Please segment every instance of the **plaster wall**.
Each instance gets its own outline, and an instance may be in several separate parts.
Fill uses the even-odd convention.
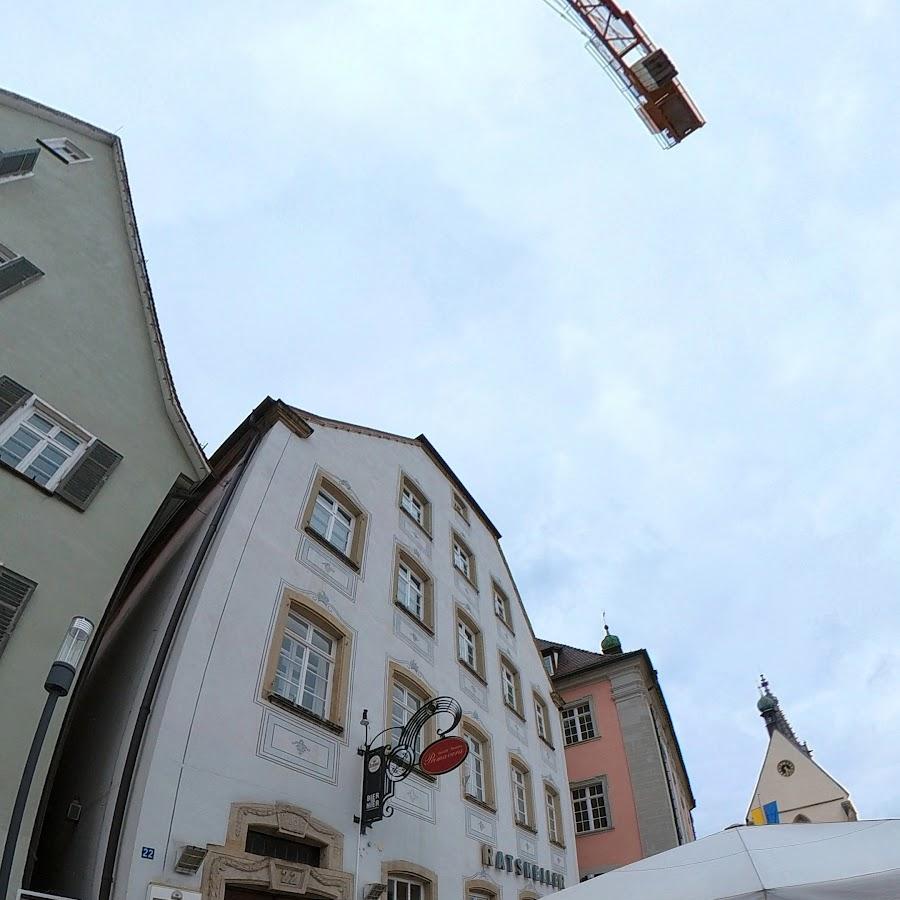
[[[777,800],[781,823],[792,823],[796,815],[805,815],[812,823],[844,822],[849,820],[840,803],[850,798],[847,791],[815,762],[807,757],[790,741],[776,729],[771,736],[757,786],[748,811],[759,805]],[[788,760],[795,767],[792,775],[785,777],[778,772],[778,763]]]
[[[41,685],[70,618],[78,613],[98,622],[124,565],[155,510],[179,474],[197,475],[166,414],[129,249],[111,146],[82,135],[70,135],[94,160],[69,166],[42,149],[33,177],[0,184],[0,242],[31,260],[47,274],[0,300],[0,369],[125,457],[86,512],[79,512],[6,471],[0,469],[0,561],[39,584],[0,659],[0,721],[16,725],[0,729],[0,757],[4,762],[0,788],[0,834],[5,833],[19,776],[46,695]],[[39,117],[5,106],[0,99],[0,148],[11,149],[33,147],[37,138],[68,136],[66,130]],[[43,780],[66,705],[63,700],[53,720],[36,776],[22,833],[26,844]]]
[[[576,839],[578,864],[581,875],[600,873],[639,860],[642,855],[636,808],[633,799],[633,789],[617,711],[608,680],[604,679],[561,689],[560,693],[567,704],[588,699],[593,713],[598,737],[566,747],[566,761],[570,784],[575,784],[602,776],[606,778],[608,807],[611,825],[608,830],[578,835]]]
[[[223,845],[231,802],[286,803],[301,807],[345,834],[344,867],[360,885],[381,881],[384,860],[406,860],[437,872],[442,898],[461,897],[465,878],[482,878],[495,885],[499,900],[509,900],[531,886],[540,894],[550,890],[509,873],[483,868],[482,842],[563,875],[570,885],[578,878],[559,722],[550,716],[552,750],[537,735],[530,693],[536,688],[550,707],[550,687],[498,544],[471,509],[469,525],[451,509],[452,485],[418,445],[367,435],[315,422],[312,437],[300,438],[279,422],[266,434],[247,472],[192,596],[154,708],[131,795],[116,874],[115,898],[143,897],[150,882],[199,891],[202,877],[175,874],[174,864],[183,845]],[[439,694],[454,696],[491,737],[498,812],[493,813],[463,799],[462,769],[431,782],[414,775],[398,786],[394,816],[378,824],[360,841],[353,819],[360,809],[362,716],[364,708],[378,731],[386,715],[387,671],[390,662],[410,670]],[[302,592],[342,621],[353,633],[347,725],[339,735],[269,702],[264,696],[263,671],[279,603],[285,586]],[[362,570],[355,573],[297,527],[318,465],[330,473],[370,516]],[[433,578],[435,589],[435,639],[426,639],[393,604],[392,572],[397,542],[414,554]],[[455,604],[462,604],[483,630],[487,686],[474,681],[456,660]],[[511,751],[525,759],[531,769],[537,834],[515,827],[508,759]],[[421,536],[398,506],[400,470],[414,478],[433,506],[432,539]],[[500,649],[518,666],[525,703],[525,723],[507,711],[502,702],[499,663]],[[451,564],[451,527],[469,544],[477,564],[478,593],[466,586]],[[549,843],[543,800],[543,779],[554,784],[562,799],[564,849]],[[491,596],[492,577],[511,598],[514,635],[495,617]],[[81,897],[95,894],[96,882],[80,884]],[[154,849],[154,860],[140,858],[143,846]]]

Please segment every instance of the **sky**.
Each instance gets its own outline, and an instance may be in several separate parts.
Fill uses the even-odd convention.
[[[210,453],[266,394],[325,415],[409,435],[427,434],[494,520],[535,629],[543,637],[595,650],[602,636],[602,610],[626,649],[647,647],[661,678],[694,789],[699,835],[743,820],[764,753],[767,735],[756,710],[758,675],[764,671],[800,739],[850,791],[862,817],[900,816],[897,746],[900,739],[900,353],[900,182],[897,177],[900,5],[882,0],[786,4],[775,10],[718,0],[634,0],[632,11],[655,42],[667,50],[709,124],[675,149],[662,151],[583,45],[583,38],[542,0],[415,2],[411,0],[327,0],[128,4],[83,0],[75,16],[57,0],[21,18],[4,44],[3,86],[117,132],[123,139],[142,238],[176,384],[194,429]]]

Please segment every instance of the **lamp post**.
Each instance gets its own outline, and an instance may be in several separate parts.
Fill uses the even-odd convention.
[[[0,900],[6,898],[18,838],[28,794],[43,744],[55,706],[59,698],[67,695],[74,679],[79,661],[94,629],[93,623],[85,617],[74,617],[71,622],[44,684],[48,695],[32,743],[19,786],[11,816],[0,868]]]

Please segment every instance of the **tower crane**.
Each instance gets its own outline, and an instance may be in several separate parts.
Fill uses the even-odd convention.
[[[703,117],[677,78],[678,72],[664,51],[656,47],[630,13],[621,10],[613,0],[544,0],[587,37],[587,49],[601,64],[651,132],[664,148],[672,147],[705,124]]]

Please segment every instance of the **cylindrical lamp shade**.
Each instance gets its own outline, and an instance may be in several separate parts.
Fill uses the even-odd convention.
[[[66,664],[76,669],[89,639],[94,629],[93,623],[85,617],[76,617],[72,620],[55,660],[57,662]]]

